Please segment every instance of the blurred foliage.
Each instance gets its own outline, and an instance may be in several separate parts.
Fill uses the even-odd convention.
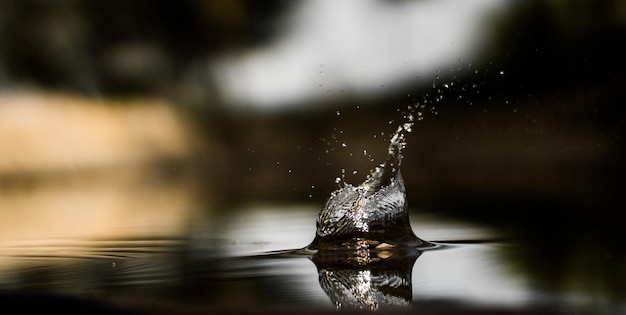
[[[199,68],[205,69],[213,56],[223,53],[241,52],[266,44],[280,34],[280,20],[294,4],[283,0],[257,2],[248,0],[226,1],[193,1],[171,2],[99,0],[86,2],[73,0],[51,1],[30,0],[20,1],[0,1],[0,85],[28,83],[45,87],[66,89],[93,94],[148,93],[172,96],[184,102],[190,91],[197,92],[196,84],[210,90],[213,84]],[[517,70],[559,72],[567,77],[581,71],[603,71],[593,63],[602,60],[607,64],[619,54],[626,22],[626,5],[621,1],[598,1],[534,0],[517,3],[513,14],[508,14],[495,21],[493,28],[499,35],[492,51],[495,55],[485,56],[485,62],[497,62],[501,58]],[[212,93],[198,96],[198,103],[210,104],[216,101]],[[526,82],[527,86],[545,84],[541,75]],[[585,60],[585,64],[572,66],[571,62]]]
[[[261,3],[254,1],[195,1],[157,2],[144,0],[128,2],[115,0],[77,1],[72,0],[50,1],[31,0],[17,1],[0,1],[0,69],[0,84],[31,84],[48,88],[63,89],[91,94],[147,93],[165,95],[179,88],[192,79],[194,67],[202,66],[213,55],[227,51],[253,47],[269,40],[275,32],[274,18],[288,7],[287,2],[280,0],[265,1]]]
[[[616,188],[622,175],[624,111],[619,101],[624,69],[626,8],[623,1],[577,1],[539,0],[515,2],[513,10],[492,22],[497,38],[480,63],[466,69],[455,69],[449,87],[436,80],[420,79],[397,93],[364,98],[355,94],[305,107],[301,104],[283,112],[266,114],[249,111],[230,111],[222,105],[209,71],[212,59],[221,54],[242,53],[280,38],[280,22],[294,5],[286,1],[184,1],[180,2],[124,1],[26,0],[0,2],[0,85],[4,87],[27,85],[80,92],[96,96],[140,94],[171,97],[175,104],[202,105],[190,109],[189,116],[201,125],[207,144],[196,151],[207,185],[225,200],[241,200],[241,194],[250,198],[289,199],[313,198],[321,201],[335,187],[334,178],[346,169],[348,181],[361,181],[367,171],[384,157],[386,138],[401,118],[400,109],[418,103],[425,106],[425,118],[410,137],[404,172],[412,204],[459,212],[468,199],[478,207],[472,214],[489,217],[497,211],[497,199],[522,212],[516,200],[525,198],[572,203],[581,209],[618,200]],[[346,141],[346,150],[339,145]]]

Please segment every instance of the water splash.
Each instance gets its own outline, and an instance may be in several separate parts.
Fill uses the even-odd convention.
[[[422,246],[428,243],[418,238],[413,232],[409,224],[408,209],[404,184],[400,171],[401,164],[403,157],[402,152],[406,145],[406,133],[411,132],[414,123],[412,114],[406,116],[408,121],[400,125],[396,131],[391,137],[386,161],[373,169],[362,184],[355,186],[346,183],[339,189],[333,192],[317,217],[316,237],[308,248],[313,250],[326,249],[334,250],[339,249],[351,249],[364,250]]]

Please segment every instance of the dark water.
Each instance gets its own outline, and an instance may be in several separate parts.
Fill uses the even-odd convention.
[[[252,205],[238,210],[229,222],[194,219],[186,234],[146,238],[74,239],[23,240],[4,241],[0,263],[0,292],[5,308],[23,310],[41,303],[66,310],[84,307],[88,309],[141,312],[200,311],[232,309],[254,312],[271,309],[331,311],[337,309],[363,308],[385,310],[399,308],[426,314],[452,310],[561,313],[594,311],[612,313],[625,310],[623,302],[581,291],[549,292],[538,287],[534,280],[513,267],[510,261],[510,251],[516,248],[518,240],[504,238],[502,234],[482,226],[448,220],[421,213],[413,214],[411,224],[421,238],[437,242],[437,247],[411,252],[396,252],[389,250],[351,261],[335,257],[317,257],[309,254],[283,250],[303,248],[312,240],[315,232],[314,222],[318,209],[315,205],[275,206]]]
[[[303,202],[272,202],[262,199],[221,196],[204,196],[208,189],[185,177],[166,177],[159,180],[130,172],[105,173],[65,181],[27,185],[3,190],[0,199],[0,313],[22,313],[35,310],[95,312],[170,313],[244,312],[255,313],[329,312],[359,310],[400,311],[424,314],[626,314],[626,251],[620,238],[621,224],[607,215],[616,211],[585,205],[568,200],[530,198],[523,191],[504,198],[486,190],[480,195],[469,189],[442,199],[438,209],[408,208],[399,168],[404,139],[393,136],[387,161],[374,170],[359,187],[343,183],[320,212],[321,203],[311,198]],[[451,199],[455,209],[446,211],[444,199]],[[385,209],[382,217],[377,209]]]

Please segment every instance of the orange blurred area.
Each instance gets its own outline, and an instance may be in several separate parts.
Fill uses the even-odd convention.
[[[32,238],[110,238],[120,234],[128,237],[177,234],[182,232],[190,212],[193,181],[178,170],[190,157],[195,137],[190,125],[165,101],[152,99],[116,100],[96,100],[69,95],[37,92],[0,93],[0,223],[0,240]]]

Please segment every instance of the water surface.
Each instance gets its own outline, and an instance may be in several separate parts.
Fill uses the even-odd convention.
[[[3,296],[56,296],[86,299],[125,310],[171,307],[184,309],[194,307],[205,309],[228,308],[295,308],[312,307],[321,311],[336,309],[341,302],[341,293],[329,283],[354,284],[355,279],[382,279],[381,284],[396,291],[380,291],[402,302],[402,308],[432,310],[456,308],[471,309],[503,309],[512,311],[552,309],[556,306],[575,309],[585,304],[585,297],[554,296],[535,288],[529,278],[515,272],[507,261],[507,251],[515,246],[515,240],[508,240],[500,233],[485,227],[441,218],[427,214],[413,214],[411,225],[425,239],[437,242],[438,247],[405,255],[377,256],[378,262],[329,263],[304,254],[283,250],[303,248],[312,240],[315,230],[313,223],[318,210],[316,205],[252,205],[239,208],[229,222],[194,221],[187,234],[147,238],[130,238],[88,239],[16,240],[3,242],[0,264],[0,289]]]

